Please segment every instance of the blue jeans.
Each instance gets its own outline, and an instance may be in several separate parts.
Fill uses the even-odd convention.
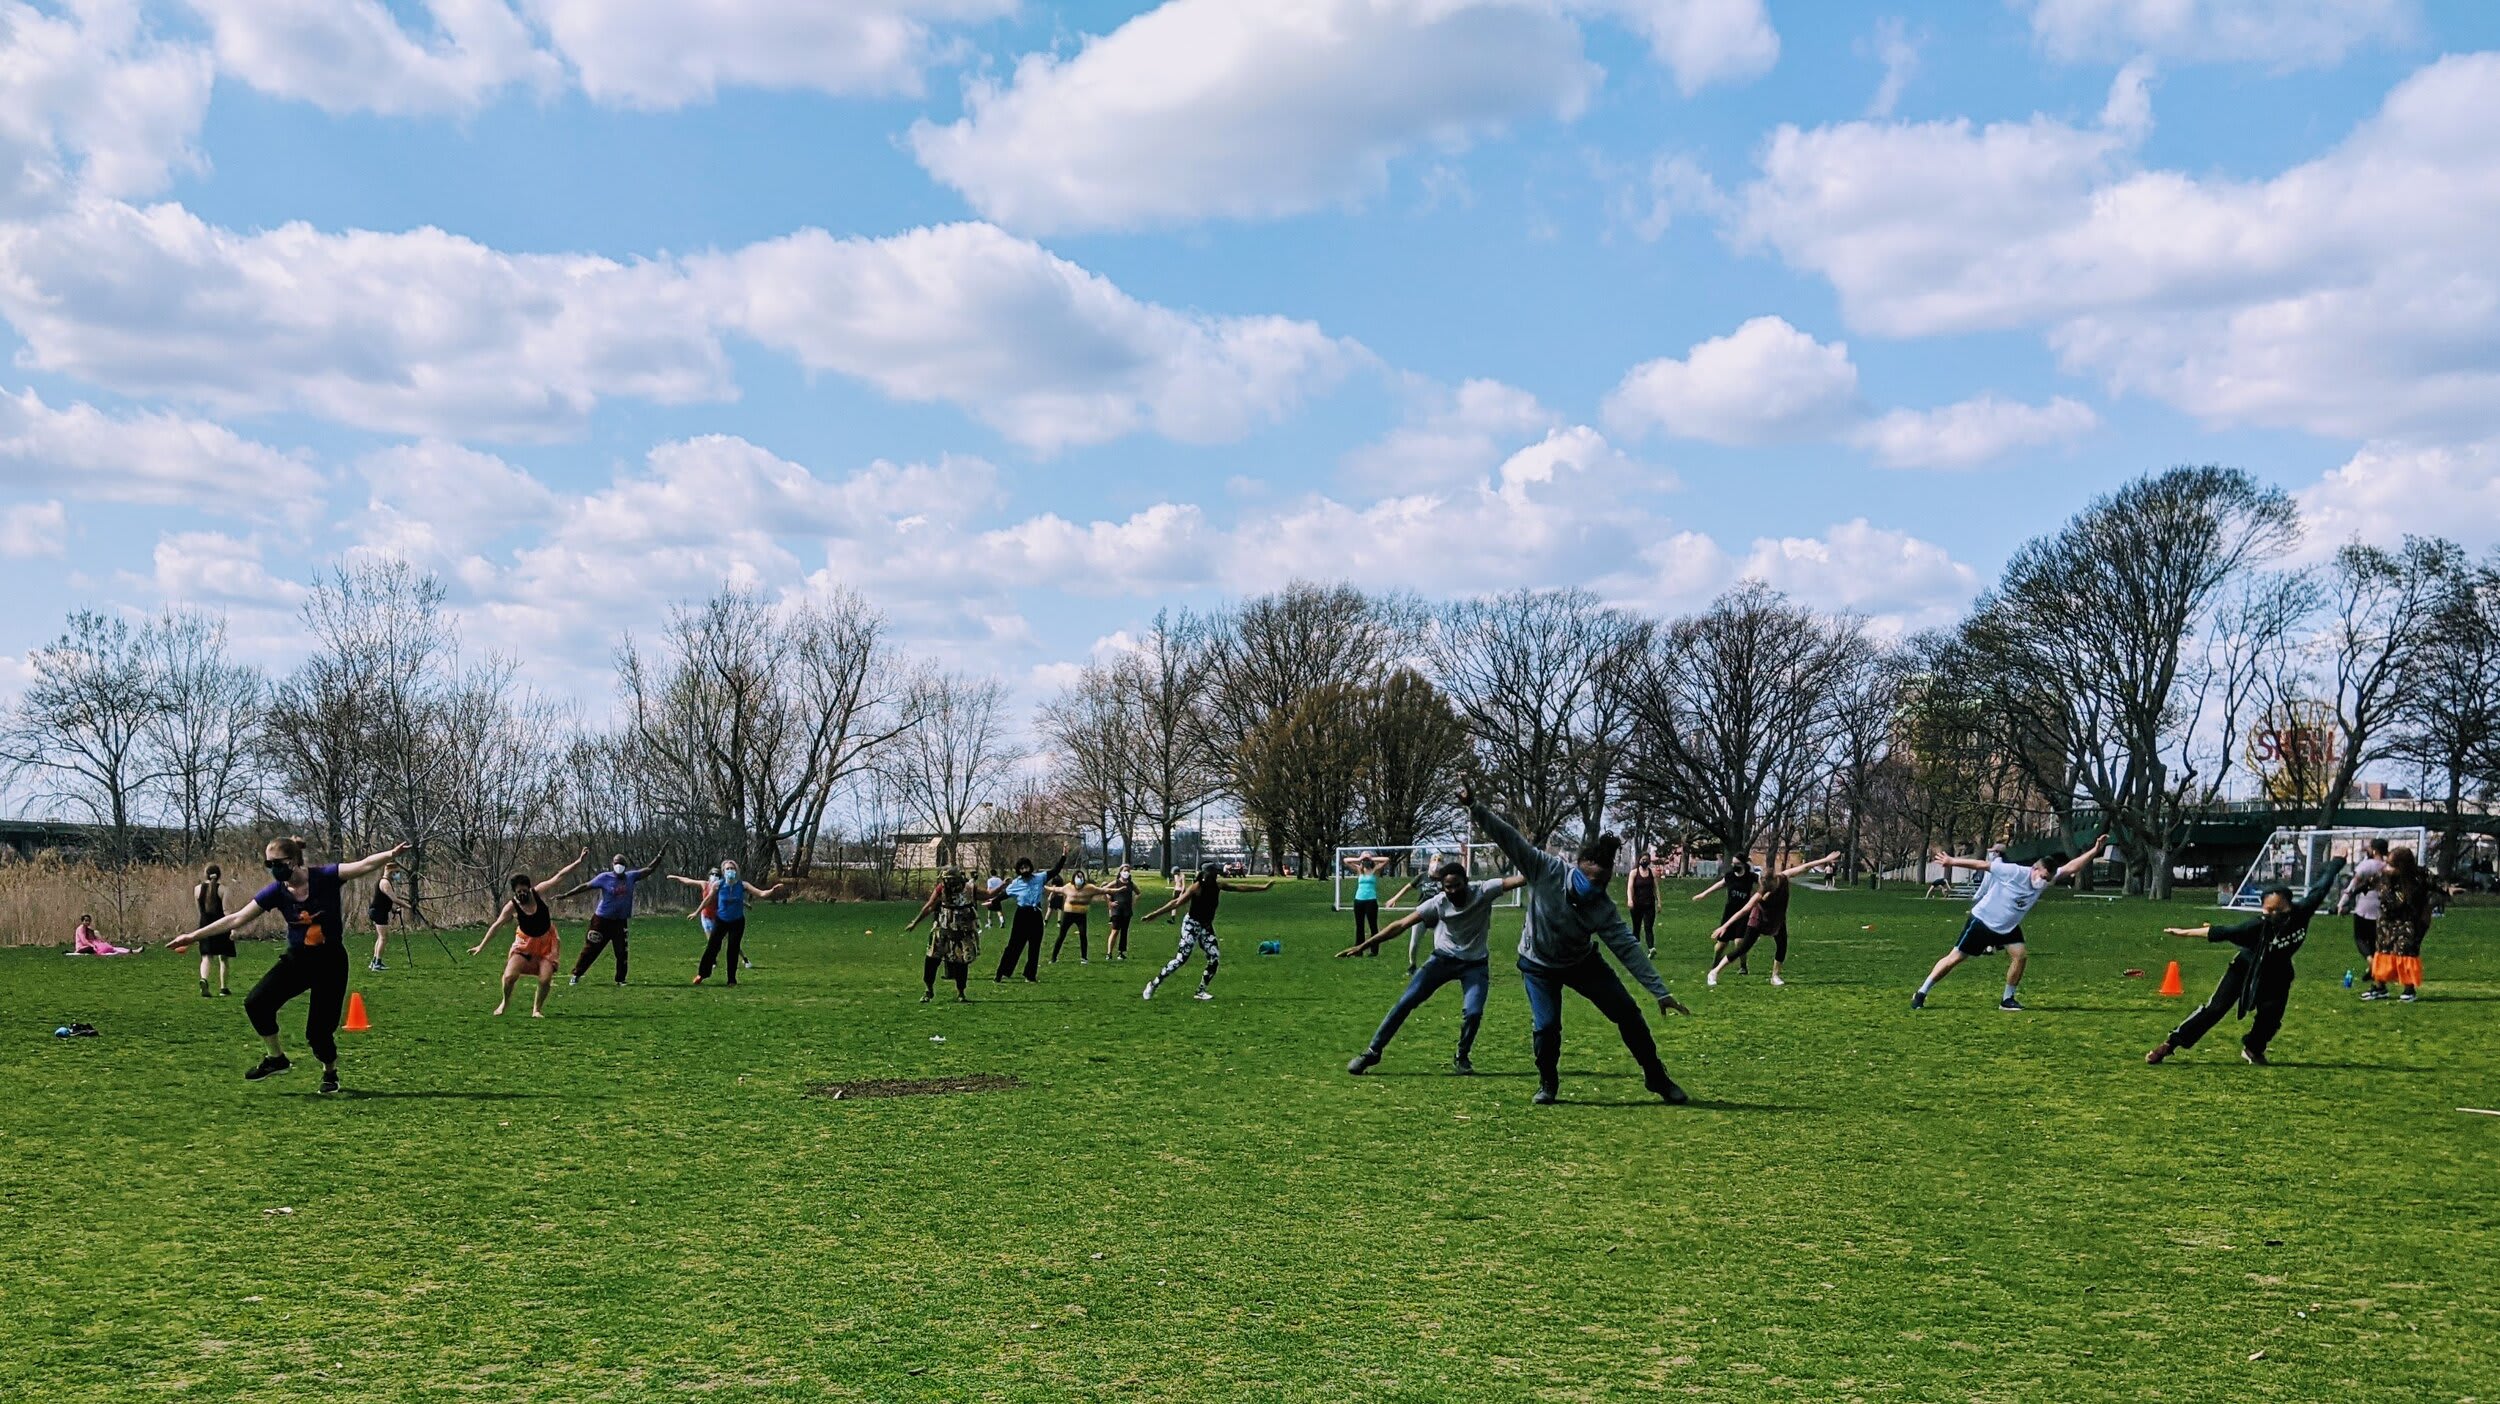
[[[1408,986],[1383,1021],[1370,1044],[1373,1053],[1383,1052],[1410,1014],[1428,1000],[1443,985],[1455,981],[1462,985],[1462,1022],[1457,1054],[1459,1061],[1468,1059],[1481,1020],[1489,989],[1489,959],[1463,961],[1435,951],[1411,977]]]
[[[1562,992],[1566,989],[1579,993],[1616,1025],[1621,1037],[1653,1088],[1668,1078],[1642,1010],[1611,967],[1594,948],[1580,962],[1564,968],[1531,963],[1523,957],[1519,962],[1531,1014],[1533,1050],[1542,1086],[1550,1090],[1557,1087],[1562,1036]]]

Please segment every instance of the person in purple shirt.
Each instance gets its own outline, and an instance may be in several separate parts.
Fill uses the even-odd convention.
[[[272,879],[242,908],[168,943],[175,951],[247,926],[264,911],[278,911],[287,923],[287,950],[246,996],[245,1011],[268,1053],[245,1077],[258,1082],[291,1068],[278,1032],[278,1011],[299,994],[308,994],[306,1041],[324,1069],[319,1091],[326,1094],[338,1092],[336,1032],[347,991],[350,961],[343,944],[346,933],[341,901],[343,884],[380,868],[409,851],[408,843],[349,863],[306,867],[304,838],[292,836],[271,841],[265,848],[265,865]]]
[[[577,987],[603,950],[613,944],[615,961],[615,984],[621,988],[627,983],[629,922],[634,909],[636,886],[658,868],[658,860],[639,869],[631,869],[623,853],[612,856],[610,868],[562,894],[558,901],[593,889],[599,892],[583,950],[571,974],[569,984]]]

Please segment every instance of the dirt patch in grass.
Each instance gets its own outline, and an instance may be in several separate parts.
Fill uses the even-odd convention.
[[[915,1079],[877,1078],[814,1085],[808,1089],[808,1095],[838,1100],[947,1095],[1011,1090],[1024,1086],[1022,1079],[1009,1075],[981,1074],[967,1076]]]

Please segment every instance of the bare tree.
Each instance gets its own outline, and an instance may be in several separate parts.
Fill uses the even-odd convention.
[[[2185,466],[2137,480],[2095,501],[2057,532],[2028,543],[2015,554],[1999,587],[1984,597],[1963,630],[1963,641],[1989,675],[2006,750],[2023,762],[2037,788],[2064,807],[2080,792],[2102,812],[2127,865],[2129,890],[2167,897],[2179,799],[2195,779],[2187,761],[2182,686],[2201,657],[2188,651],[2231,582],[2284,551],[2298,538],[2298,517],[2289,496],[2236,469]]]
[[[88,609],[70,614],[64,634],[28,655],[31,680],[0,731],[0,752],[13,776],[32,781],[37,795],[69,806],[105,831],[107,866],[124,866],[136,856],[139,811],[149,790],[162,779],[148,738],[167,707],[142,634],[124,621]]]
[[[1840,683],[1834,717],[1834,787],[1844,828],[1842,883],[1855,883],[1868,848],[1867,826],[1899,732],[1901,697],[1907,669],[1899,652],[1869,644],[1853,652]]]
[[[1520,590],[1444,609],[1431,634],[1429,654],[1438,686],[1468,723],[1483,784],[1534,842],[1544,843],[1575,814],[1587,828],[1599,827],[1630,720],[1620,687],[1628,665],[1646,643],[1646,626],[1586,590]]]
[[[1136,650],[1114,662],[1114,676],[1137,723],[1131,753],[1140,819],[1157,829],[1157,864],[1168,871],[1172,867],[1173,833],[1181,819],[1221,792],[1226,779],[1220,757],[1209,752],[1206,690],[1210,667],[1206,625],[1188,614],[1160,611]]]
[[[227,827],[242,815],[256,790],[252,759],[268,688],[262,672],[229,656],[224,620],[195,612],[170,611],[152,620],[139,637],[140,647],[162,703],[145,727],[167,816],[178,833],[182,859],[195,862],[212,853]]]
[[[503,895],[505,879],[535,849],[541,851],[570,824],[564,797],[565,741],[573,729],[563,710],[523,689],[509,660],[495,658],[457,678],[440,700],[433,744],[438,752],[436,769],[442,788],[435,857],[444,877],[457,876],[458,887],[435,895],[438,902],[456,900],[473,912],[481,900],[490,909]]]
[[[1659,634],[1637,664],[1627,692],[1636,727],[1626,766],[1627,789],[1638,799],[1685,816],[1739,854],[1799,815],[1829,766],[1839,691],[1864,644],[1855,620],[1825,618],[1793,604],[1761,582],[1748,581],[1723,595],[1701,614],[1680,620]]]
[[[2460,547],[2443,539],[2408,536],[2396,551],[2352,541],[2338,550],[2325,585],[2328,613],[2321,639],[2335,729],[2334,766],[2321,798],[2317,824],[2331,827],[2362,769],[2393,754],[2396,722],[2407,705],[2422,652],[2434,644],[2436,619],[2464,579],[2465,559]]]
[[[1249,736],[1241,748],[1236,769],[1237,792],[1244,805],[1268,827],[1279,857],[1287,850],[1302,855],[1304,875],[1316,875],[1349,840],[1361,800],[1357,777],[1365,761],[1368,738],[1348,722],[1363,706],[1367,687],[1355,682],[1327,682],[1313,687],[1291,708],[1270,718]]]
[[[2430,622],[2428,639],[2414,657],[2406,686],[2400,691],[2401,712],[2389,751],[2432,777],[2444,802],[2439,868],[2444,877],[2456,878],[2466,792],[2479,780],[2487,787],[2500,779],[2500,554],[2488,562],[2460,572],[2449,584]]]
[[[1086,827],[1096,827],[1103,836],[1106,859],[1112,834],[1120,835],[1124,847],[1133,834],[1144,803],[1140,796],[1136,743],[1141,728],[1140,703],[1134,691],[1123,685],[1116,665],[1093,665],[1041,711],[1038,729],[1055,750],[1055,779],[1073,806],[1086,814]]]
[[[1006,730],[1006,689],[999,680],[932,672],[915,679],[910,688],[912,712],[921,720],[891,749],[886,772],[899,802],[938,836],[939,862],[950,862],[975,810],[1006,795],[1021,757]]]

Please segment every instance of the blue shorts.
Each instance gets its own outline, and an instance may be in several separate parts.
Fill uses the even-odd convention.
[[[2024,943],[2024,935],[2019,925],[2009,933],[1999,933],[1988,927],[1974,916],[1968,920],[1955,948],[1967,956],[1980,956],[1990,954],[2002,949]]]

